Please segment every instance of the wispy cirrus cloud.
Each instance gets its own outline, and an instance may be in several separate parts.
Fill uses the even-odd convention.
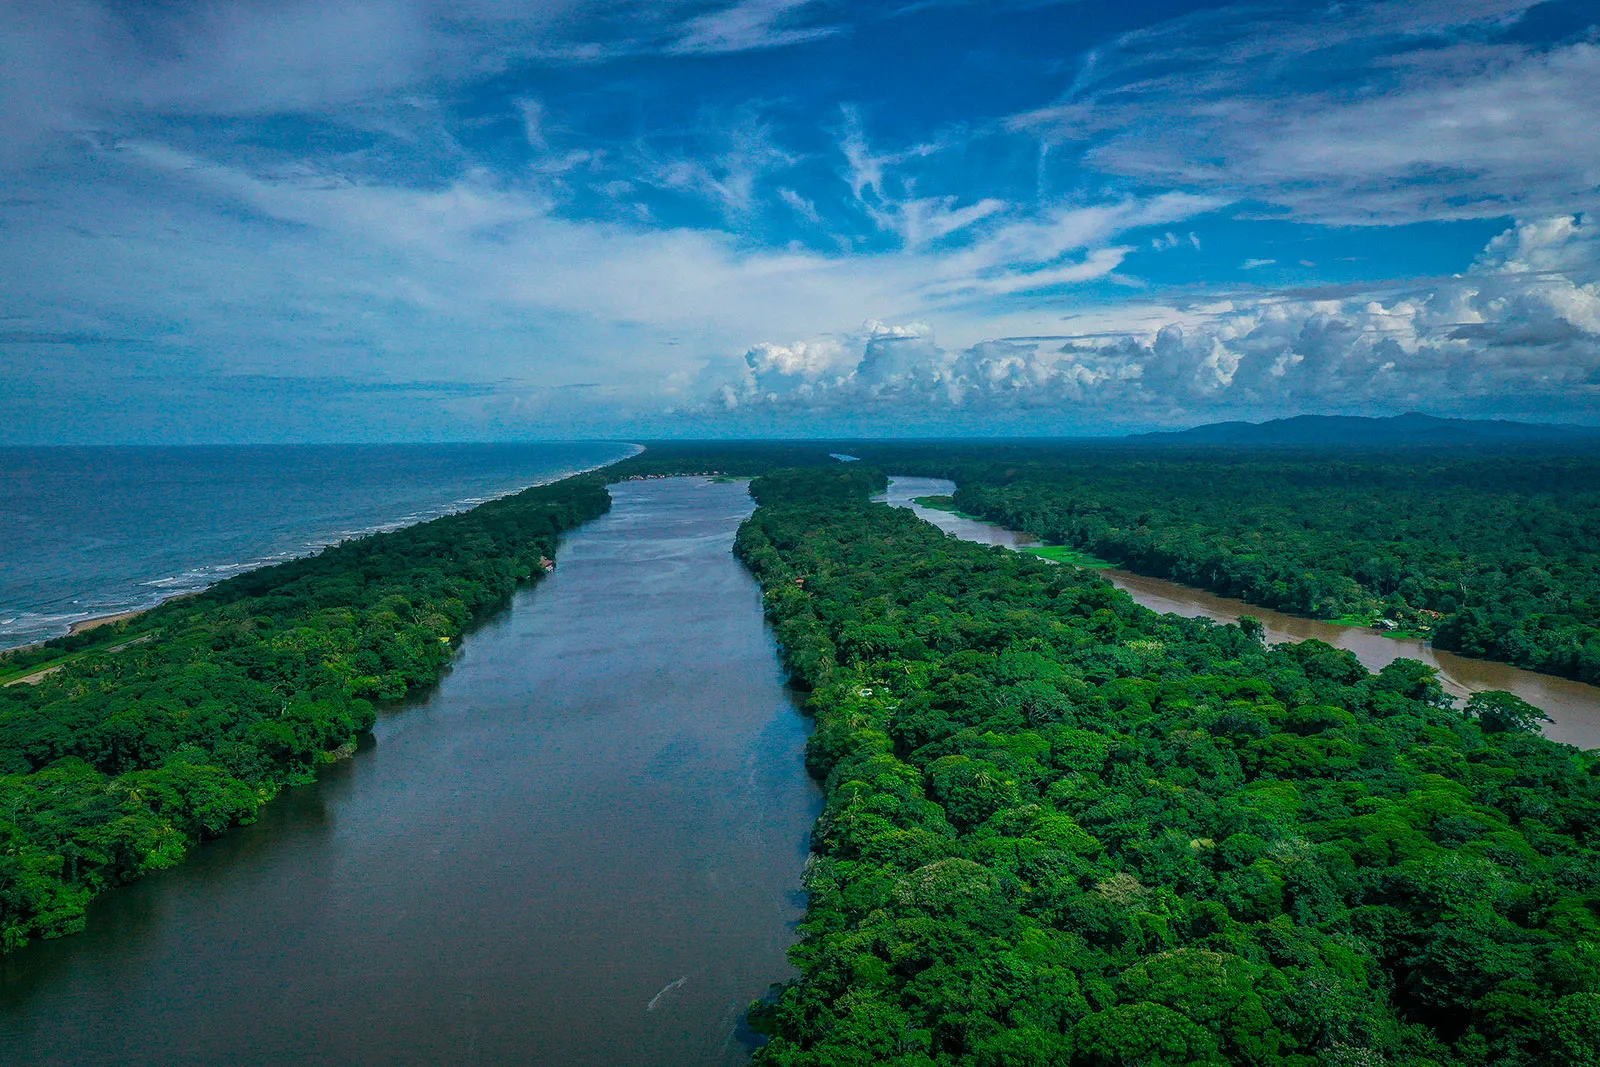
[[[1517,0],[1401,5],[1366,0],[1319,11],[1288,3],[1215,9],[1126,35],[1092,52],[1063,101],[1011,118],[1012,127],[1055,140],[1086,139],[1088,164],[1139,180],[1209,189],[1230,197],[1260,201],[1300,218],[1339,225],[1556,212],[1595,201],[1600,184],[1600,127],[1575,120],[1600,93],[1600,49],[1589,32],[1565,41],[1530,44],[1503,32],[1534,4]]]
[[[738,2],[695,17],[684,25],[681,36],[668,47],[667,51],[685,54],[704,54],[768,49],[810,41],[842,32],[839,25],[799,25],[803,9],[819,6],[815,0],[738,0]]]

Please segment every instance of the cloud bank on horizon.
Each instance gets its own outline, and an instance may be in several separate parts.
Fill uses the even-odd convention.
[[[1600,15],[1589,2],[1497,0],[1251,4],[780,0],[175,0],[157,3],[0,0],[0,256],[0,442],[453,439],[614,435],[1101,432],[1311,412],[1468,414],[1600,422]]]

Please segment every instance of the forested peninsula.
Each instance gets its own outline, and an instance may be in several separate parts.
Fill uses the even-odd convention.
[[[1538,736],[1535,711],[1507,694],[1482,694],[1457,710],[1424,665],[1403,659],[1372,675],[1350,654],[1315,641],[1265,648],[1254,628],[1155,615],[1092,573],[950,539],[908,512],[867,503],[883,476],[854,467],[769,474],[751,484],[760,506],[740,532],[735,550],[759,578],[784,657],[817,720],[807,760],[828,791],[805,881],[810,903],[793,958],[802,976],[751,1018],[772,1039],[755,1057],[766,1065],[1193,1065],[1594,1065],[1600,1044],[1600,758]]]
[[[244,574],[130,620],[0,657],[0,674],[14,676],[52,668],[35,683],[0,687],[0,947],[9,952],[31,940],[81,930],[87,904],[100,891],[179,862],[191,844],[247,821],[284,786],[311,780],[317,766],[349,753],[375,720],[374,701],[391,700],[439,679],[464,628],[502,603],[519,584],[541,579],[562,532],[608,511],[610,503],[603,476],[582,475],[490,502],[467,512],[337,545],[311,557]]]
[[[1595,684],[1600,682],[1600,452],[1587,448],[1412,450],[1178,448],[1077,443],[978,444],[927,447],[859,445],[862,456],[895,472],[946,477],[958,482],[953,504],[960,510],[1099,557],[1137,573],[1168,579],[1285,612],[1361,625],[1380,622],[1431,640],[1435,647]]]

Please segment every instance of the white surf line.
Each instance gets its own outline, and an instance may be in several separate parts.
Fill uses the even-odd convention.
[[[651,998],[647,1005],[646,1011],[654,1011],[662,997],[668,993],[684,985],[690,976],[686,975],[666,985]]]

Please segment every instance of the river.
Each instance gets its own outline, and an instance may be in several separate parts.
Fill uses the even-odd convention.
[[[1397,658],[1412,658],[1437,668],[1446,691],[1459,698],[1485,689],[1508,690],[1544,710],[1553,721],[1544,728],[1547,737],[1586,749],[1600,747],[1600,688],[1495,662],[1468,658],[1433,648],[1423,640],[1391,637],[1364,627],[1343,626],[1281,613],[1164,580],[1107,568],[1098,572],[1141,604],[1156,611],[1232,622],[1245,613],[1261,620],[1270,642],[1298,641],[1314,638],[1353,652],[1366,667],[1375,671]],[[921,518],[962,539],[1014,548],[1040,543],[1030,535],[913,503],[916,497],[953,494],[956,483],[942,478],[892,477],[884,502],[911,509]]]
[[[556,572],[470,635],[452,671],[433,691],[382,713],[372,746],[264,808],[262,820],[196,850],[185,864],[104,896],[91,909],[86,933],[32,946],[0,961],[0,1064],[364,1064],[717,1065],[747,1062],[752,1038],[742,1022],[747,1003],[790,974],[784,955],[803,910],[801,875],[821,795],[803,768],[807,723],[787,690],[756,584],[729,552],[736,528],[752,507],[744,485],[675,478],[614,485],[614,510],[563,538]]]

